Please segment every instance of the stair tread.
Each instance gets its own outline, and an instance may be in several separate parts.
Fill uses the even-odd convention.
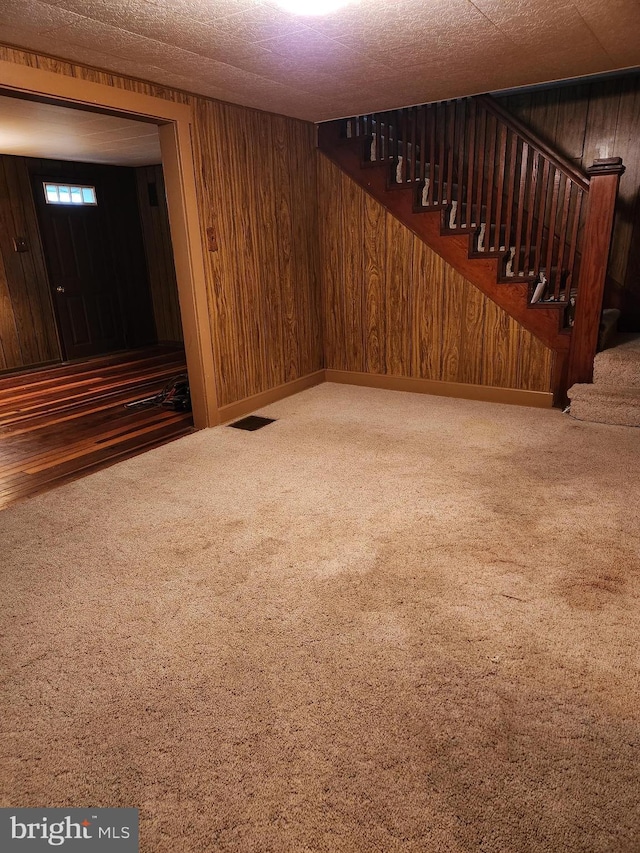
[[[617,335],[615,345],[596,354],[594,361],[594,384],[609,386],[623,385],[640,389],[640,334]]]

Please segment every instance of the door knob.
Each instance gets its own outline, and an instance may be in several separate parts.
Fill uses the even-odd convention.
[[[64,293],[65,291],[65,290],[64,286],[57,286],[56,288],[56,292],[59,293]]]

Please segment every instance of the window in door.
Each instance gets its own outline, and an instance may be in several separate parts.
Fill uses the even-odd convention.
[[[50,182],[43,182],[43,186],[46,204],[86,205],[97,206],[97,201],[95,187],[84,185],[59,184]]]

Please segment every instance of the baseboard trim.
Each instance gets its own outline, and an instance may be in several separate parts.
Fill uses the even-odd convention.
[[[551,408],[553,403],[553,393],[452,382],[345,371],[332,369],[325,369],[325,381],[391,390],[427,394],[473,400],[543,408]]]
[[[458,398],[543,408],[551,408],[553,400],[552,393],[450,382],[328,369],[315,372],[219,408],[219,417],[222,424],[251,413],[265,406],[312,387],[325,381],[391,390],[435,395]]]
[[[258,409],[319,384],[325,381],[325,370],[320,370],[315,372],[238,401],[219,408],[220,423],[224,423],[254,412]]]

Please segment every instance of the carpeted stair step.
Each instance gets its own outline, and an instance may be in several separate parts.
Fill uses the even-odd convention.
[[[570,416],[580,420],[619,425],[640,427],[640,387],[632,387],[624,385],[584,384],[576,384],[569,389],[568,396],[571,402],[570,409]]]
[[[593,381],[595,385],[614,386],[623,386],[640,389],[640,334],[619,335],[616,339],[616,345],[597,354],[594,360],[594,372]]]

